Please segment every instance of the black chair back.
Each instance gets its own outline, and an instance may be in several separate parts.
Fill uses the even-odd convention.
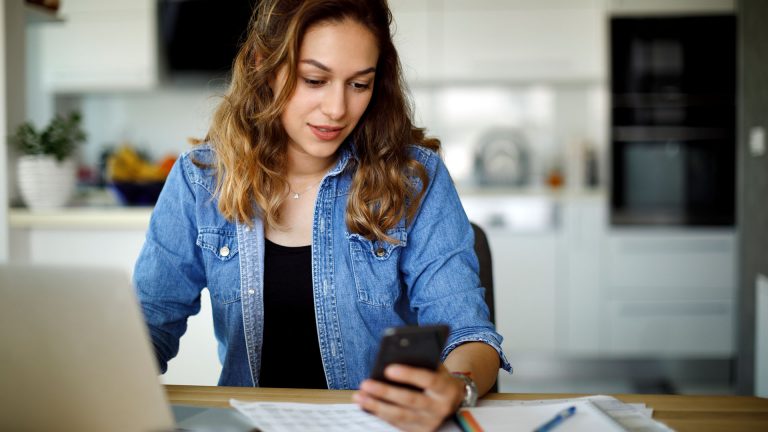
[[[475,249],[479,264],[479,275],[481,284],[485,289],[485,300],[489,309],[489,313],[490,321],[495,325],[494,289],[491,253],[487,237],[482,228],[471,222],[475,237]],[[489,392],[498,392],[498,383],[494,383]]]
[[[487,237],[482,228],[471,222],[475,237],[475,251],[479,261],[479,275],[481,284],[485,289],[485,299],[490,312],[490,321],[495,324],[494,290],[493,281],[493,274],[491,253]]]

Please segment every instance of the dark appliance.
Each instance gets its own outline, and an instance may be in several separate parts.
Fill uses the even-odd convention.
[[[703,15],[679,17],[613,17],[610,23],[611,109],[611,222],[615,225],[693,225],[722,226],[733,225],[735,209],[736,129],[736,22],[734,16]]]
[[[229,73],[236,53],[246,34],[247,28],[256,0],[158,0],[158,20],[161,63],[167,75],[223,75]]]

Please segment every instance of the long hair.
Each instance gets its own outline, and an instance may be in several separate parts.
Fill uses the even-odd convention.
[[[379,53],[371,101],[350,136],[355,146],[357,157],[346,213],[346,223],[349,231],[371,239],[394,241],[385,233],[405,217],[408,224],[412,222],[429,180],[425,168],[408,155],[408,145],[416,144],[439,152],[438,139],[425,137],[424,130],[413,125],[411,105],[405,95],[405,85],[398,56],[390,32],[392,16],[385,0],[262,0],[254,10],[245,39],[235,59],[229,89],[215,112],[207,137],[216,155],[217,190],[219,211],[228,219],[249,223],[259,213],[267,226],[280,227],[280,207],[290,190],[285,176],[287,135],[279,117],[296,89],[298,57],[303,36],[312,25],[330,21],[354,20],[370,30],[378,43]],[[284,64],[288,73],[280,94],[274,95],[270,83]],[[420,181],[412,181],[415,175]]]

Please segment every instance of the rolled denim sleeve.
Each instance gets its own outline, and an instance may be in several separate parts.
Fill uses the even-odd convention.
[[[420,324],[444,323],[449,325],[451,329],[448,341],[442,355],[443,361],[456,346],[469,342],[482,342],[488,344],[498,352],[502,368],[510,373],[512,369],[501,348],[502,338],[489,319],[489,310],[484,298],[484,288],[480,286],[478,259],[474,250],[474,234],[449,173],[439,156],[433,152],[419,148],[414,153],[427,170],[430,180],[418,212],[407,233],[407,244],[401,258],[401,271],[407,287],[411,307],[416,313]]]
[[[133,282],[149,331],[161,371],[165,373],[168,361],[177,355],[179,348],[179,340],[186,330],[188,317],[199,312],[201,291],[206,285],[205,271],[199,249],[195,244],[197,235],[194,186],[185,174],[185,166],[192,164],[186,155],[182,155],[171,170],[152,214],[144,245],[137,260],[134,271]]]

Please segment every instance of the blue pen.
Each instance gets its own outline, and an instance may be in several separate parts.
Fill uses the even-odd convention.
[[[558,413],[550,420],[544,424],[535,429],[534,432],[547,432],[551,430],[564,421],[575,414],[576,410],[576,406],[572,406],[563,410]]]

